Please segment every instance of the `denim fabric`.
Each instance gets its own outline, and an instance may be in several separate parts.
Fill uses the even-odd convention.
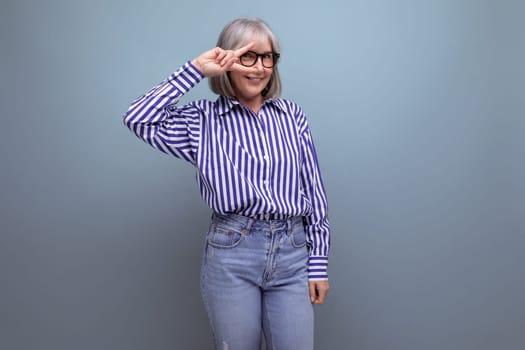
[[[204,303],[209,317],[217,350],[260,350],[262,328],[268,349],[289,350],[313,350],[313,308],[309,298],[307,269],[308,257],[304,227],[300,217],[283,220],[257,220],[237,215],[224,215],[214,214],[207,235],[201,275],[201,290]]]

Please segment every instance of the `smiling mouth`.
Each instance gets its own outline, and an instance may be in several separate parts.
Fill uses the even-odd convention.
[[[260,81],[264,78],[260,77],[253,77],[247,76],[245,77],[249,80],[256,81]]]

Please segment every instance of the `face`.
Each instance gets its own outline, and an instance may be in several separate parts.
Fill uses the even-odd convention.
[[[253,109],[258,109],[263,101],[262,91],[269,83],[273,70],[273,68],[267,68],[262,65],[260,56],[253,67],[255,73],[247,74],[235,71],[230,71],[230,80],[237,99],[242,103]],[[255,38],[255,45],[249,50],[260,54],[272,52],[272,48],[269,40],[265,38],[261,39]]]

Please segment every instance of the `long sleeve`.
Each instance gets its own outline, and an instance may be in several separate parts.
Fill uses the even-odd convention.
[[[268,99],[263,105],[257,116],[234,99],[220,95],[216,102],[203,100],[192,102],[183,106],[176,105],[181,97],[205,77],[189,61],[165,80],[134,101],[124,117],[124,123],[136,136],[152,146],[168,154],[187,160],[197,168],[197,181],[202,198],[214,211],[222,214],[233,213],[261,219],[268,214],[276,214],[284,217],[303,216],[309,252],[309,280],[326,280],[330,239],[330,227],[327,215],[327,200],[315,149],[306,118],[300,107],[291,101]]]
[[[188,161],[195,164],[198,145],[201,121],[200,111],[192,104],[179,107],[177,103],[181,97],[205,77],[189,62],[188,62],[166,79],[133,102],[124,116],[124,124],[139,138],[163,152]]]
[[[327,200],[320,169],[312,137],[307,122],[306,118],[300,109],[298,118],[303,154],[303,162],[301,172],[301,180],[305,194],[309,200],[313,210],[310,215],[305,216],[305,228],[310,250],[309,251],[309,280],[324,280],[328,279],[327,269],[328,265],[328,255],[330,243],[330,226],[327,214]]]

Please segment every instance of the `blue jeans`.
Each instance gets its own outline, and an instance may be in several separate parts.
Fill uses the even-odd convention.
[[[216,348],[220,350],[261,350],[261,328],[264,334],[267,349],[288,350],[313,350],[313,309],[309,296],[307,270],[308,255],[304,227],[300,217],[283,220],[257,220],[237,215],[224,215],[214,214],[206,240],[201,276],[201,292],[211,325]]]

